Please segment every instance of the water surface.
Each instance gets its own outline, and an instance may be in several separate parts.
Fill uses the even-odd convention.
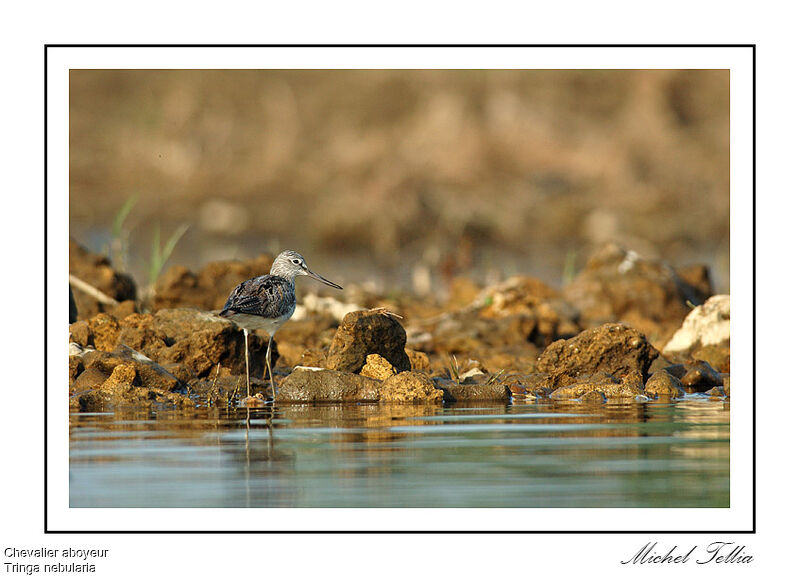
[[[587,405],[571,402],[436,407],[387,405],[291,405],[257,409],[231,408],[162,409],[150,411],[121,410],[70,414],[70,507],[729,507],[729,403],[695,394],[679,401]]]

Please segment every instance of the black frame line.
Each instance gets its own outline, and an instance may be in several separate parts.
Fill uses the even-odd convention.
[[[51,534],[555,534],[666,534],[756,534],[756,387],[756,139],[756,44],[725,44],[44,44],[44,337],[44,534]],[[48,528],[48,514],[47,391],[47,291],[48,285],[47,264],[48,136],[48,48],[517,48],[750,48],[752,52],[752,157],[753,243],[753,394],[752,519],[752,528],[748,530],[472,530],[52,530]]]

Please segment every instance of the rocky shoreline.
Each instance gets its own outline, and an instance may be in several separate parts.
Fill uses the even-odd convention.
[[[695,393],[724,398],[730,397],[730,297],[713,294],[707,269],[703,265],[676,270],[665,263],[645,259],[614,244],[600,248],[573,281],[559,291],[534,278],[517,276],[490,287],[478,287],[463,278],[453,282],[447,302],[436,302],[430,297],[374,295],[359,287],[348,287],[343,301],[312,295],[298,298],[298,312],[276,335],[271,357],[280,403],[358,402],[438,404],[463,401],[493,401],[578,400],[585,403],[624,402],[676,398]],[[217,404],[262,404],[269,401],[269,383],[265,381],[267,337],[250,335],[252,398],[245,398],[243,336],[233,323],[216,315],[232,286],[269,268],[271,255],[244,262],[213,262],[197,272],[174,266],[159,279],[148,298],[139,301],[133,279],[113,269],[108,260],[70,242],[69,402],[72,410],[92,410],[106,406],[168,404],[186,406]]]

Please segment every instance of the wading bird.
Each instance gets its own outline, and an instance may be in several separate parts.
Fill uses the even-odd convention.
[[[271,348],[274,334],[294,313],[296,304],[295,289],[295,278],[299,275],[309,276],[325,284],[338,289],[342,287],[309,270],[303,257],[295,251],[284,251],[275,258],[269,274],[256,277],[243,282],[233,290],[219,315],[231,320],[242,329],[244,334],[247,382],[247,395],[250,396],[250,383],[248,331],[262,330],[269,334],[266,362],[269,373],[273,402],[275,398],[275,390],[271,366]]]

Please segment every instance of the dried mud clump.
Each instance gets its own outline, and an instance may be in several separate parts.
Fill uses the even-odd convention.
[[[196,273],[183,266],[176,265],[167,270],[157,281],[151,306],[153,311],[169,308],[181,308],[192,307],[204,310],[218,310],[222,308],[231,290],[243,281],[269,272],[274,256],[265,254],[248,261],[216,261],[208,263]]]
[[[71,288],[71,309],[74,304],[74,320],[88,319],[101,312],[108,312],[113,313],[121,306],[127,309],[131,309],[136,298],[136,286],[133,278],[128,275],[113,269],[108,258],[102,255],[92,253],[70,238],[69,245],[69,273],[118,303],[105,303],[100,301],[94,296],[77,287]]]
[[[358,373],[366,363],[368,354],[378,354],[389,362],[398,372],[410,370],[412,365],[405,351],[406,339],[405,329],[395,317],[380,310],[350,312],[345,316],[334,337],[327,355],[326,367],[331,370]]]

